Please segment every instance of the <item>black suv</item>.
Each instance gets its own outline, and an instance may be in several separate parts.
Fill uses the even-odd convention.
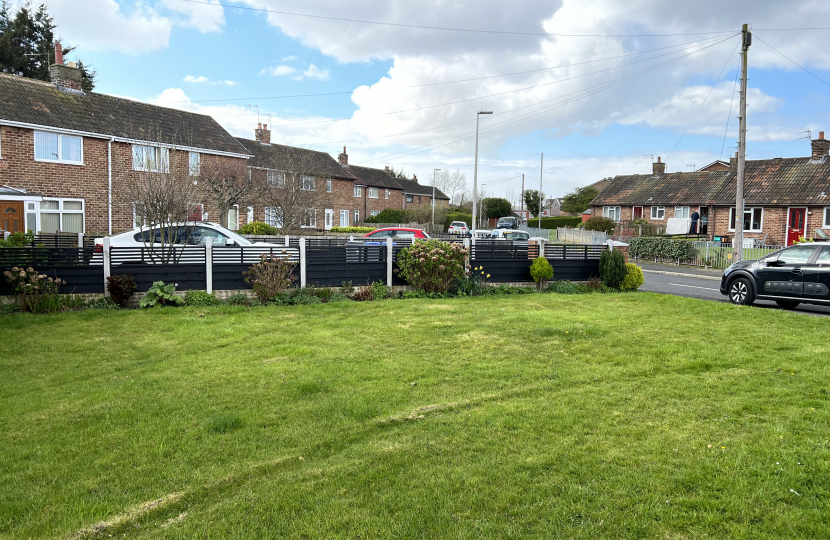
[[[780,306],[786,309],[792,309],[802,303],[830,305],[830,244],[809,242],[789,247],[755,261],[743,261],[735,263],[725,270],[721,281],[720,292],[728,297],[733,304],[750,305],[757,299],[774,301]]]

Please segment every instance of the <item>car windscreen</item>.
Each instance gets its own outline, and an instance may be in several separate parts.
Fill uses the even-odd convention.
[[[455,221],[451,223],[452,228],[453,227],[466,227],[466,223],[465,222]]]

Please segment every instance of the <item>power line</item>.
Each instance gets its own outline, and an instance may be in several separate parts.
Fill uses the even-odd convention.
[[[733,50],[724,66],[715,81],[710,90],[688,125],[667,157],[667,161],[682,140],[686,133],[693,123],[700,112],[719,81],[725,70],[732,58],[740,43]]]
[[[497,78],[564,68],[628,57],[668,49],[704,43],[719,40],[721,36],[701,39],[668,46],[599,59],[557,66],[551,66],[530,70],[463,79],[384,88],[379,88],[374,90],[388,91],[452,84]],[[354,89],[342,91],[301,94],[239,98],[226,98],[199,100],[186,100],[168,103],[202,103],[236,101],[269,100],[311,97],[322,97],[348,94],[352,94]]]
[[[507,35],[541,36],[552,37],[661,37],[724,34],[732,33],[732,30],[683,33],[653,34],[570,34],[535,32],[524,32],[478,29],[447,27],[396,23],[339,17],[316,15],[293,12],[281,11],[264,8],[257,8],[232,4],[210,2],[201,0],[179,0],[185,2],[209,6],[244,10],[298,17],[310,18],[385,26],[445,31]]]
[[[771,45],[762,39],[756,34],[753,35],[760,41],[791,62],[815,78],[826,85],[830,87],[830,83],[822,79],[812,72],[799,64]]]
[[[595,86],[596,90],[589,92],[582,90],[571,94],[586,92],[582,95],[572,98],[567,101],[538,110],[494,125],[481,131],[487,133],[497,128],[512,124],[531,117],[569,104],[607,89],[613,87],[681,60],[714,46],[727,41],[734,36],[730,37],[682,56],[619,78],[615,81],[603,83]],[[474,133],[468,132],[467,133],[420,147],[370,160],[367,163],[385,160],[394,157],[404,157],[473,137]],[[523,107],[524,108],[538,105],[545,102],[559,100],[562,96]]]

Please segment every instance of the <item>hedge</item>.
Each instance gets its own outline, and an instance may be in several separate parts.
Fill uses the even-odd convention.
[[[329,232],[336,233],[358,233],[363,234],[371,232],[377,229],[373,227],[353,227],[333,227]]]
[[[449,229],[451,222],[456,221],[464,221],[468,227],[472,227],[472,214],[454,213],[447,213],[445,220],[445,230]]]
[[[578,227],[582,222],[582,218],[579,216],[576,217],[563,216],[559,217],[543,217],[541,221],[541,227],[547,229],[554,229],[562,227]],[[538,218],[532,218],[527,221],[528,226],[537,227],[539,222]]]
[[[697,250],[694,245],[690,242],[659,237],[639,237],[629,240],[629,254],[638,258],[649,259],[691,260],[696,258],[698,254]]]
[[[404,223],[409,223],[409,219],[405,210],[387,208],[383,210],[375,216],[368,217],[363,221],[366,223],[393,223],[397,224]]]

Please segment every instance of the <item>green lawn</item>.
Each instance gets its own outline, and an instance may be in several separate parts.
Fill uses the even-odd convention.
[[[641,293],[612,295],[486,297],[456,300],[413,300],[284,307],[91,311],[42,316],[0,316],[0,536],[12,538],[195,538],[805,538],[824,538],[830,528],[830,370],[828,363],[830,321],[791,313]]]

